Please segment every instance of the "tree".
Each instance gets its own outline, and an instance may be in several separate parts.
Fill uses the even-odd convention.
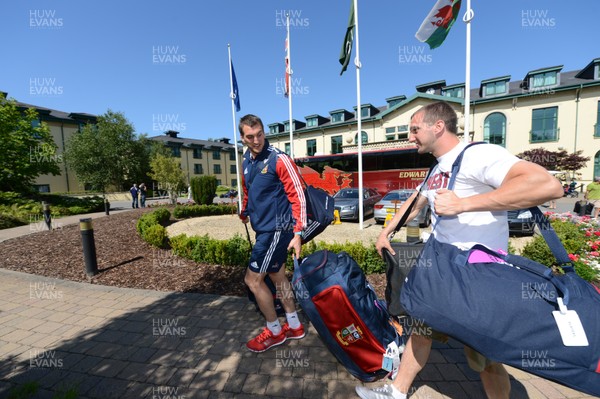
[[[183,171],[182,171],[178,161],[174,158],[158,152],[150,160],[150,164],[151,172],[147,175],[158,182],[159,188],[167,191],[172,204],[176,204],[178,191],[179,191],[185,187],[185,176]]]
[[[30,191],[35,178],[43,174],[60,175],[59,165],[62,161],[62,155],[57,155],[57,147],[50,133],[49,127],[44,123],[39,123],[38,114],[34,109],[29,108],[22,112],[17,106],[16,101],[12,99],[7,101],[0,92],[0,191],[13,191],[22,193]]]
[[[582,150],[569,154],[566,150],[562,149],[558,151],[550,151],[543,148],[538,148],[526,151],[516,155],[520,158],[537,164],[548,170],[567,171],[571,172],[571,177],[573,180],[575,172],[583,168],[590,159],[590,157],[585,157],[581,156]]]
[[[81,132],[72,136],[67,144],[66,159],[67,163],[74,171],[80,181],[90,184],[96,189],[105,192],[111,185],[118,190],[128,187],[130,183],[143,181],[144,175],[144,169],[148,170],[148,152],[144,135],[139,138],[135,135],[133,126],[122,113],[109,110],[104,114],[98,117],[97,123],[84,126]]]

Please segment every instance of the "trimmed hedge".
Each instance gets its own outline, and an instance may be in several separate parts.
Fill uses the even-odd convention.
[[[178,219],[182,219],[194,217],[212,216],[232,214],[237,212],[237,206],[228,205],[222,204],[202,205],[176,206],[173,212],[173,217]]]
[[[157,210],[143,215],[137,220],[136,228],[141,237],[147,242],[152,245],[161,248],[167,248],[169,244],[167,233],[163,225],[167,224],[170,219],[171,213],[165,208],[158,208]]]
[[[201,263],[205,263],[246,267],[250,257],[250,246],[247,240],[237,234],[231,240],[221,240],[211,239],[208,234],[200,237],[196,236],[189,237],[183,234],[170,238],[170,245],[174,254]],[[385,272],[385,263],[379,256],[373,245],[366,247],[361,242],[344,244],[336,243],[330,244],[323,242],[316,243],[313,241],[303,247],[302,256],[307,256],[319,250],[327,250],[335,252],[346,251],[355,260],[366,274],[379,273]],[[286,262],[286,267],[291,270],[294,266],[291,253]]]

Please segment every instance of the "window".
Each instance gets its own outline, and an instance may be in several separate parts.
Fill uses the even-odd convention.
[[[557,71],[552,71],[538,74],[532,76],[532,88],[538,88],[556,85],[557,83]]]
[[[600,100],[598,103],[597,117],[597,121],[594,127],[594,137],[600,137]]]
[[[395,140],[396,139],[395,130],[396,132],[396,127],[385,128],[386,138],[386,140],[389,141]]]
[[[494,144],[505,146],[506,132],[506,117],[501,113],[496,113],[491,114],[487,116],[484,122],[484,141]]]
[[[203,174],[203,165],[201,164],[194,164],[194,174]]]
[[[236,149],[234,149],[234,150],[230,152],[229,160],[231,161],[235,161],[236,159]]]
[[[362,131],[361,134],[362,144],[368,143],[368,134],[364,131]],[[358,132],[355,136],[354,141],[355,144],[358,144]]]
[[[599,151],[595,154],[594,159],[594,172],[593,176],[600,176],[600,151]]]
[[[399,126],[398,127],[398,139],[400,140],[409,138],[408,137],[408,131],[409,133],[408,125],[401,125]]]
[[[221,152],[218,148],[217,150],[213,150],[213,155],[212,159],[215,160],[220,160],[221,158]]]
[[[342,153],[342,137],[343,136],[340,135],[336,136],[332,136],[331,139],[331,153],[334,154]]]
[[[288,131],[288,133],[290,129],[289,126],[290,126],[289,122],[285,122],[284,125],[284,131]]]
[[[213,165],[213,173],[215,174],[219,174],[223,173],[221,171],[221,165]]]
[[[485,84],[484,95],[484,97],[487,97],[496,95],[505,94],[507,91],[507,82],[505,81],[499,81],[497,82],[492,82]]]
[[[231,185],[232,187],[236,187],[237,185],[237,178],[236,180],[235,178],[231,180]]]
[[[200,148],[193,148],[193,158],[196,159],[202,159],[202,149]]]
[[[279,133],[279,127],[276,125],[272,126],[270,126],[269,129],[270,129],[269,132],[270,134],[274,134]]]
[[[171,149],[173,157],[181,157],[181,151],[180,147],[176,146],[171,146]]]
[[[532,112],[532,119],[531,142],[535,142],[554,141],[558,140],[557,115],[558,107],[548,107],[550,108],[534,109]]]
[[[33,185],[33,187],[37,192],[44,193],[48,193],[50,192],[50,188],[49,184],[39,184],[37,185]]]
[[[222,183],[221,179],[217,179],[216,182],[217,186],[222,185]]]
[[[309,139],[311,140],[307,140],[307,156],[311,156],[315,155],[317,149],[316,140],[317,139]]]
[[[314,127],[318,126],[318,118],[314,117],[315,118],[308,118],[307,121],[307,127]]]
[[[236,165],[230,165],[230,173],[235,174],[236,172]]]
[[[289,155],[290,155],[291,151],[291,147],[289,141],[288,143],[284,143],[284,152]]]
[[[396,129],[395,127],[390,127],[392,128],[387,128],[385,129],[385,133],[388,134],[395,133]]]
[[[332,114],[331,122],[334,123],[340,122],[344,121],[344,114],[343,112],[340,112]]]
[[[366,118],[370,116],[370,108],[368,107],[364,107],[362,108],[361,109],[361,118]]]
[[[457,98],[463,98],[464,96],[464,88],[462,87],[455,87],[457,88],[445,89],[443,91],[443,96]]]

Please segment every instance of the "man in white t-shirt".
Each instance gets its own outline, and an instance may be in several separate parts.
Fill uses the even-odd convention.
[[[432,233],[438,241],[452,244],[461,248],[470,248],[477,242],[494,249],[507,250],[508,236],[507,210],[528,208],[562,196],[563,190],[559,182],[541,166],[518,159],[502,147],[489,144],[475,146],[466,150],[452,191],[447,189],[452,165],[465,146],[457,136],[457,114],[447,102],[437,102],[428,105],[416,112],[411,118],[409,141],[416,145],[420,154],[432,153],[438,162],[407,220],[413,220],[428,201],[432,211],[432,222],[436,223],[438,215],[444,217]],[[362,399],[405,399],[415,377],[426,364],[431,348],[431,338],[439,339],[442,334],[435,333],[430,336],[419,335],[415,332],[409,337],[397,375],[392,385],[374,389],[359,386],[355,389]],[[488,398],[509,398],[510,386],[508,374],[502,364],[491,361],[466,346],[465,353],[470,367],[479,373]],[[415,194],[399,210],[394,217],[382,231],[376,244],[379,255],[384,247],[394,254],[387,237],[396,227]]]

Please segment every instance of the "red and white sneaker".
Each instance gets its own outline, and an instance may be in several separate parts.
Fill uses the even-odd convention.
[[[304,337],[305,333],[303,325],[295,329],[292,329],[287,322],[282,326],[282,329],[285,333],[287,339],[300,339]]]
[[[257,352],[263,352],[275,346],[282,344],[286,341],[286,331],[283,327],[279,335],[274,335],[269,329],[265,327],[261,333],[256,337],[247,342],[246,346],[250,351]]]

